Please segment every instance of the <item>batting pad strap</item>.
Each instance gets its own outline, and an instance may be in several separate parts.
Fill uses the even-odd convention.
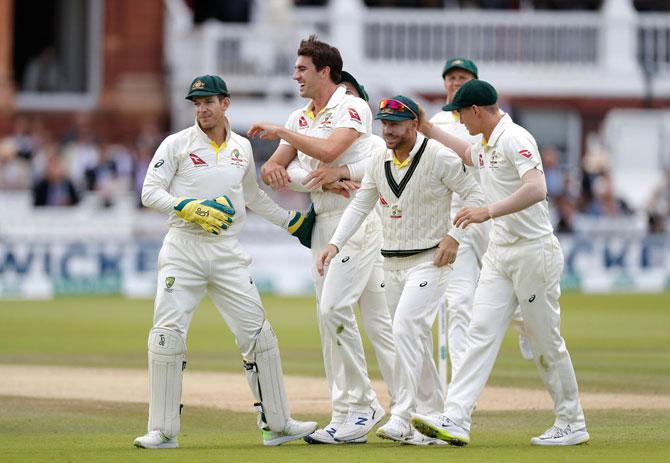
[[[148,431],[159,430],[167,437],[174,437],[179,433],[180,423],[182,380],[183,370],[186,364],[185,359],[186,346],[182,337],[178,332],[167,328],[155,327],[150,331],[148,344],[149,382],[149,414]]]
[[[255,362],[245,362],[246,375],[250,387],[257,401],[256,408],[260,406],[259,421],[259,427],[266,428],[275,432],[282,432],[285,428],[290,417],[284,385],[280,356],[276,337],[267,319],[263,324],[262,328],[257,337],[253,352]]]

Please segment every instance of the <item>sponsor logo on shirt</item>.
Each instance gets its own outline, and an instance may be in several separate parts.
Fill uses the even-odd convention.
[[[382,207],[389,207],[389,205],[388,203],[382,195],[383,194],[379,193],[379,201]]]
[[[300,130],[308,127],[308,123],[305,117],[303,116],[301,116],[298,122]]]
[[[159,168],[164,164],[164,160],[162,159],[158,161],[154,164],[154,168]]]
[[[207,163],[194,153],[189,153],[189,156],[193,164],[193,165],[198,166],[203,165],[207,165]]]
[[[519,154],[524,157],[528,159],[529,159],[532,157],[532,153],[528,150],[524,149],[524,150],[519,151]]]
[[[479,167],[482,168],[484,167],[484,161],[482,153],[479,153]]]
[[[353,108],[349,107],[348,110],[351,120],[353,120],[360,123],[361,122],[362,122],[360,117],[356,110]]]

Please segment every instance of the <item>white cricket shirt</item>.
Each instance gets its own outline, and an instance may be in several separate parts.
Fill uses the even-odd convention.
[[[398,168],[393,161],[393,150],[379,149],[374,152],[371,161],[360,188],[345,212],[330,242],[340,249],[355,232],[373,207],[379,201],[383,228],[383,253],[397,255],[388,258],[385,264],[389,269],[388,259],[394,259],[402,266],[403,256],[434,248],[447,233],[460,242],[467,230],[452,228],[449,212],[452,191],[461,192],[469,206],[483,206],[484,197],[478,184],[464,168],[462,161],[453,151],[434,140],[429,140],[419,133],[416,142],[410,153],[409,167]]]
[[[289,212],[283,209],[268,197],[258,186],[253,155],[250,143],[247,139],[231,131],[226,119],[226,129],[227,137],[224,143],[219,147],[202,131],[197,122],[192,126],[166,138],[158,148],[151,162],[142,188],[142,202],[146,206],[169,214],[168,222],[169,226],[206,236],[218,237],[208,233],[198,225],[184,220],[175,215],[174,207],[178,198],[213,199],[224,194],[229,197],[235,208],[234,222],[231,227],[223,231],[219,237],[228,237],[237,235],[243,227],[246,219],[246,206],[276,225],[286,228],[290,219]]]
[[[533,168],[543,170],[541,159],[535,139],[527,130],[513,122],[510,116],[506,114],[495,127],[487,143],[482,142],[472,145],[471,154],[473,165],[479,170],[481,185],[489,205],[509,196],[521,187],[522,183],[521,179],[524,174]],[[494,219],[490,238],[492,243],[499,245],[509,245],[524,240],[533,240],[550,234],[554,231],[550,221],[547,199],[545,199],[521,211]]]
[[[369,157],[374,143],[371,137],[372,123],[372,115],[369,107],[365,101],[351,95],[347,95],[345,87],[338,87],[329,100],[326,106],[317,114],[313,114],[313,105],[311,101],[306,106],[291,113],[285,125],[289,130],[312,137],[326,139],[336,128],[353,128],[360,134],[353,144],[336,159],[330,163],[324,163],[300,151],[297,156],[301,167],[309,173],[321,166],[335,166],[350,165]],[[317,214],[339,212],[345,209],[350,199],[330,192],[317,190],[310,193]],[[290,144],[282,139],[281,144]]]
[[[429,121],[441,129],[450,134],[458,137],[472,144],[481,142],[482,138],[482,134],[474,135],[470,134],[464,124],[461,123],[457,112],[453,111],[441,111],[433,116]],[[457,193],[454,193],[452,200],[451,212],[452,218],[463,206],[463,201]],[[480,181],[478,169],[467,166],[466,167],[473,175],[478,182]]]

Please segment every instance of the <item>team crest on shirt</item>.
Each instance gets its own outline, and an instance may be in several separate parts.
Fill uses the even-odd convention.
[[[247,164],[247,160],[243,157],[239,149],[234,149],[231,151],[230,158],[230,162],[233,166],[243,168],[245,168]]]
[[[528,150],[524,149],[519,151],[518,154],[526,158],[526,159],[530,159],[532,157],[532,153]]]
[[[385,199],[381,193],[379,193],[379,202],[381,206],[386,208],[390,206],[389,205],[387,201]]]
[[[499,166],[499,157],[497,153],[493,152],[492,152],[490,156],[489,163],[489,167],[492,169],[497,169]]]
[[[305,117],[303,116],[301,116],[298,121],[299,127],[300,129],[304,129],[308,127],[308,123]]]
[[[401,219],[402,217],[402,211],[401,207],[397,204],[391,205],[390,218],[395,219]]]
[[[362,122],[360,117],[358,113],[354,108],[351,107],[347,108],[347,109],[350,116],[350,119],[360,123]]]
[[[333,121],[333,113],[329,112],[323,115],[323,117],[319,124],[320,129],[321,128],[327,128],[332,127]]]
[[[208,165],[204,160],[194,153],[189,153],[189,156],[194,166],[204,166]]]

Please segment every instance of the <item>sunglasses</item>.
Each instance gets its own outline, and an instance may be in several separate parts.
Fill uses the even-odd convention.
[[[385,113],[391,114],[403,112],[408,111],[412,114],[418,119],[418,116],[415,111],[414,111],[402,102],[392,99],[385,99],[380,101],[379,107],[380,112]]]

